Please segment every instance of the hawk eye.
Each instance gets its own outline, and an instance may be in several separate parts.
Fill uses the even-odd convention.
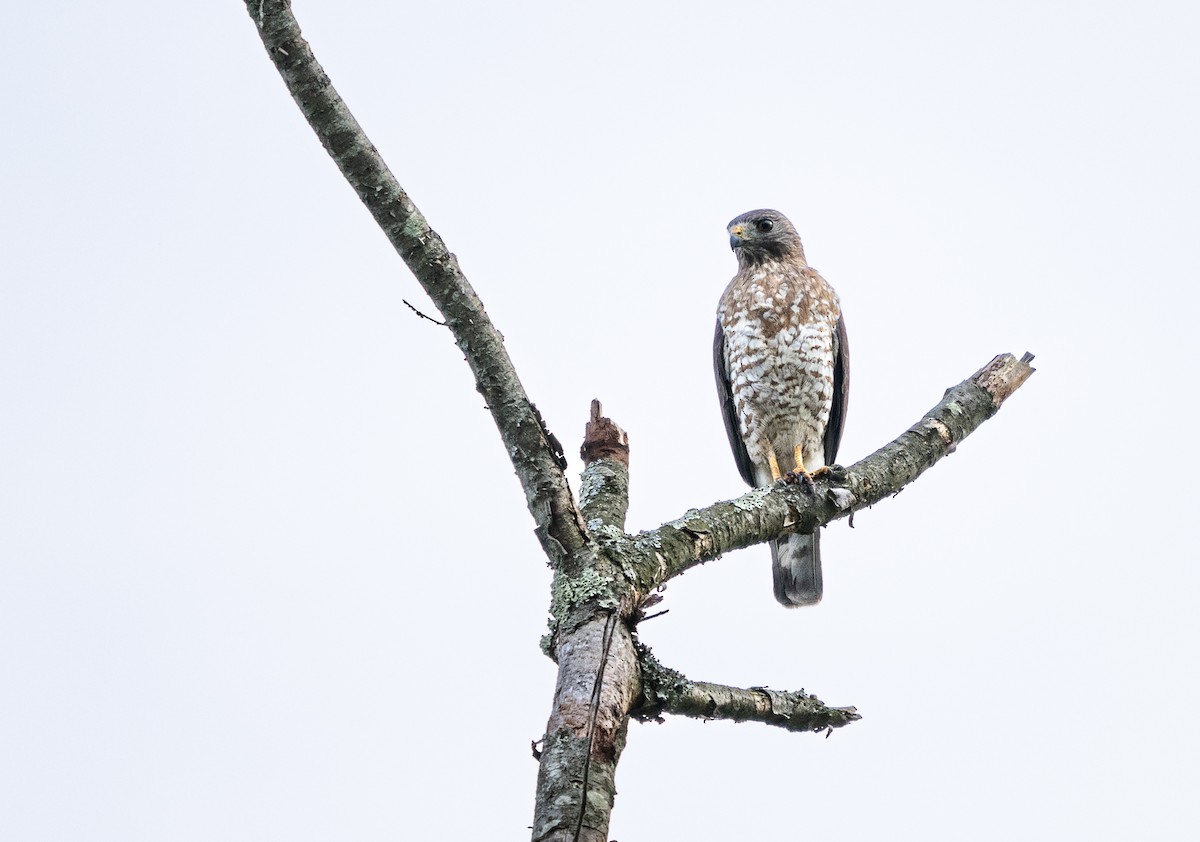
[[[762,233],[770,232],[774,228],[774,223],[768,219],[760,219],[754,224],[757,230]]]

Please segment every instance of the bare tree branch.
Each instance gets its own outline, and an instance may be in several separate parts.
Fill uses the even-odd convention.
[[[402,189],[317,62],[285,0],[245,0],[271,58],[300,109],[343,174],[439,310],[470,365],[522,485],[541,543],[555,570],[552,592],[552,632],[544,642],[547,653],[559,663],[559,675],[539,766],[534,839],[543,840],[588,839],[605,840],[615,789],[613,778],[628,725],[628,711],[640,684],[630,631],[624,620],[634,609],[627,587],[598,553],[575,506],[563,472],[562,451],[524,391],[496,329],[453,256]]]
[[[754,721],[796,732],[820,732],[839,727],[861,718],[853,707],[834,708],[827,706],[817,697],[803,692],[777,691],[762,687],[745,689],[704,682],[690,682],[677,692],[663,698],[664,712],[702,719],[723,719],[737,722]]]
[[[603,529],[622,536],[628,507],[629,475],[629,445],[626,433],[608,418],[602,416],[602,409],[599,400],[593,400],[581,452],[585,466],[581,479],[579,506],[590,531],[594,533]]]
[[[678,672],[662,666],[646,647],[639,646],[639,657],[642,674],[642,704],[632,715],[644,720],[657,719],[662,712],[706,720],[721,719],[737,722],[754,721],[795,732],[819,732],[841,727],[861,718],[853,707],[829,707],[816,697],[802,691],[777,691],[762,687],[744,689],[720,684],[691,681]]]
[[[897,491],[942,457],[989,416],[1033,372],[1027,362],[1004,355],[947,394],[944,400],[904,435],[849,469],[835,469],[812,489],[774,486],[691,513],[633,539],[623,533],[628,500],[628,440],[594,403],[582,452],[586,464],[578,510],[565,480],[562,450],[522,388],[502,341],[455,259],[399,185],[314,58],[291,13],[289,0],[244,0],[270,56],[299,107],[346,178],[433,301],[469,363],[520,480],[543,547],[554,568],[551,599],[551,631],[542,644],[559,666],[553,707],[541,749],[533,832],[534,842],[605,842],[615,791],[615,773],[635,703],[640,717],[666,712],[690,716],[764,722],[798,732],[834,728],[859,718],[852,708],[829,708],[809,694],[693,682],[659,665],[645,649],[639,652],[632,629],[655,599],[654,588],[671,577],[724,552],[799,530],[811,530]]]
[[[476,384],[492,414],[524,490],[539,536],[552,560],[560,563],[586,546],[587,539],[549,435],[519,381],[504,344],[453,255],[401,187],[316,60],[286,0],[244,0],[268,54],[304,116],[345,177],[439,310],[475,375]]]
[[[727,552],[773,539],[790,532],[807,532],[897,493],[943,457],[998,410],[1001,405],[1033,372],[1028,353],[1021,360],[1003,353],[962,383],[948,390],[940,403],[898,438],[847,469],[835,468],[815,481],[815,488],[785,484],[754,490],[736,499],[693,510],[654,530],[637,535],[624,545],[618,541],[615,549],[622,553],[643,593],[697,565],[714,559]]]

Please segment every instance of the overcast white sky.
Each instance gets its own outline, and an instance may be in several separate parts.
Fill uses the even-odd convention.
[[[774,604],[765,547],[738,552],[678,580],[642,637],[666,663],[697,679],[808,690],[865,718],[825,739],[730,723],[634,725],[619,773],[613,839],[1192,840],[1200,823],[1195,400],[1200,7],[1191,2],[607,3],[584,12],[558,3],[296,1],[298,16],[325,67],[406,188],[458,256],[505,337],[531,396],[574,458],[591,397],[631,434],[634,531],[743,491],[718,415],[709,349],[715,303],[735,267],[723,227],[738,212],[769,205],[790,215],[812,262],[840,291],[850,329],[854,380],[842,461],[855,461],[896,435],[998,352],[1037,353],[1038,374],[954,455],[896,498],[825,532],[825,602],[791,613]],[[504,451],[448,333],[406,310],[430,305],[307,128],[267,58],[240,2],[20,3],[7,10],[0,45],[7,99],[0,151],[0,838],[13,841],[527,839],[536,767],[528,749],[548,716],[555,667],[539,653],[550,580]]]

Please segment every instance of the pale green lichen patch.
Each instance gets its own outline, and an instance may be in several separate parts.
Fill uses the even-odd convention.
[[[402,233],[409,237],[416,239],[422,239],[426,236],[428,229],[427,221],[419,211],[414,210],[405,222],[402,228]]]
[[[618,528],[610,525],[596,525],[590,521],[587,526],[609,560],[619,569],[626,580],[630,582],[637,582],[636,569],[640,561],[648,558],[651,552],[646,545],[639,545]]]
[[[603,468],[593,465],[583,472],[579,493],[579,507],[584,508],[590,505],[603,488],[606,478],[603,473]]]
[[[587,528],[607,557],[618,564],[624,566],[627,558],[635,550],[631,545],[629,538],[622,530],[597,518],[593,518],[586,523]]]
[[[652,532],[642,532],[635,536],[633,540],[634,547],[637,552],[644,553],[654,550],[658,550],[662,549],[662,539],[661,534],[657,531]]]
[[[582,474],[579,496],[579,504],[581,508],[585,508],[591,504],[597,496],[611,483],[617,482],[620,478],[616,469],[605,463],[609,460],[600,460],[587,466]]]
[[[591,520],[588,526],[594,536],[603,543],[614,544],[618,544],[626,540],[626,534],[618,528],[610,524],[603,524],[603,523],[593,528]]]
[[[758,488],[738,498],[732,502],[735,507],[743,511],[752,511],[762,509],[766,504],[765,502],[771,491],[771,488]]]
[[[573,607],[595,599],[601,607],[614,608],[618,606],[618,601],[615,596],[613,582],[592,568],[586,568],[574,577],[556,576],[552,586],[551,613],[555,621],[562,622]]]
[[[710,530],[711,526],[708,522],[697,509],[691,509],[679,518],[666,524],[675,529],[683,531],[685,530],[696,533],[704,533]]]

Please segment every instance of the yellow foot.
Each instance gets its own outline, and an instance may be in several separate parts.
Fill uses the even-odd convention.
[[[795,467],[783,478],[786,483],[793,484],[799,483],[803,485],[811,491],[815,489],[812,475],[805,468],[802,449],[800,446],[794,446],[794,463]]]
[[[784,482],[790,484],[799,484],[803,486],[811,492],[815,490],[814,474],[808,472],[803,470],[794,470],[788,472],[783,478]]]

